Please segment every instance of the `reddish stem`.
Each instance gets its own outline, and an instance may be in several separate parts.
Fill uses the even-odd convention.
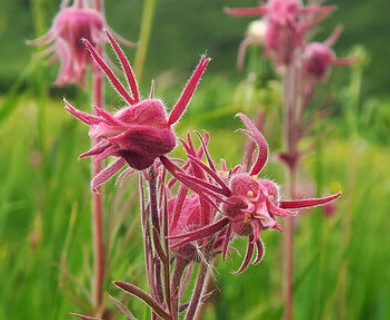
[[[298,159],[297,145],[299,137],[297,134],[299,124],[296,116],[299,111],[298,106],[298,84],[297,59],[293,59],[293,62],[287,68],[284,81],[284,122],[283,124],[286,153],[292,162],[286,162],[287,181],[289,198],[293,201],[296,197],[296,167]],[[285,309],[284,320],[293,320],[293,296],[294,286],[293,282],[294,276],[294,230],[295,220],[293,216],[286,218],[286,225],[284,229],[283,251],[284,255],[284,289]]]
[[[284,229],[284,239],[283,243],[284,247],[284,288],[285,306],[285,310],[284,319],[289,320],[293,319],[293,296],[294,286],[293,282],[294,274],[294,237],[295,221],[295,217],[286,217],[286,225]],[[289,197],[293,200],[295,197],[295,179],[296,171],[293,167],[288,167],[289,193]]]
[[[92,193],[92,222],[93,236],[94,258],[94,300],[97,310],[99,316],[102,313],[103,297],[103,285],[105,274],[105,258],[103,224],[103,196],[101,187],[97,187],[95,192]],[[92,95],[93,105],[100,107],[103,105],[103,85],[101,72],[97,66],[93,66],[93,82]],[[91,163],[92,169],[92,176],[95,177],[102,169],[102,161],[98,161],[93,158]],[[95,146],[99,142],[95,140],[93,142]]]
[[[191,320],[196,319],[197,314],[199,309],[199,304],[201,303],[201,299],[205,285],[207,281],[208,269],[208,265],[207,267],[206,263],[201,263],[200,267],[195,288],[192,294],[191,300],[188,309],[185,319],[186,320]]]
[[[94,0],[94,6],[97,11],[102,13],[103,11],[103,0]]]

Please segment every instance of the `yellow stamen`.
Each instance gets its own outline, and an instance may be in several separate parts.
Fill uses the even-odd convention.
[[[249,222],[252,218],[250,215],[246,215],[244,219],[244,223],[245,223]]]
[[[254,192],[250,190],[250,191],[247,192],[247,197],[252,198],[254,197]]]

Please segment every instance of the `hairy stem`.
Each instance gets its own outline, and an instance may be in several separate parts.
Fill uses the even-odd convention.
[[[196,285],[192,294],[187,313],[185,319],[188,320],[192,320],[196,319],[197,313],[199,309],[199,305],[201,302],[201,300],[207,277],[208,273],[208,268],[207,263],[203,262],[204,263],[201,263],[197,279]]]
[[[175,320],[179,318],[180,286],[183,273],[188,263],[188,262],[177,255],[176,258],[171,283],[171,289],[170,287],[171,295],[171,314],[172,320]]]
[[[296,196],[296,169],[298,158],[297,148],[298,138],[297,133],[298,129],[296,115],[298,111],[297,100],[297,84],[298,79],[296,69],[296,65],[293,63],[287,67],[287,68],[284,80],[284,121],[283,125],[286,153],[289,160],[286,164],[286,175],[289,198],[293,200]],[[294,217],[288,217],[286,223],[284,230],[283,251],[284,255],[284,289],[285,309],[284,320],[292,320],[293,316],[293,296],[294,286],[293,282],[294,276],[294,229],[295,221]]]
[[[98,187],[92,195],[92,224],[93,236],[94,258],[94,289],[93,298],[99,317],[103,312],[102,308],[103,304],[103,286],[105,274],[105,254],[104,243],[103,220],[103,192],[101,187]],[[103,84],[101,71],[97,66],[93,66],[93,70],[92,105],[103,107]],[[92,177],[96,176],[102,169],[102,162],[93,158],[91,165]],[[97,139],[92,143],[97,144]],[[102,51],[101,47],[98,51]]]

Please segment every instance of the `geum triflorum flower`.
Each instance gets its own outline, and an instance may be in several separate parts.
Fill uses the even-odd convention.
[[[349,65],[357,61],[357,57],[355,56],[344,58],[337,58],[334,52],[331,47],[335,43],[339,37],[343,28],[337,27],[327,40],[321,43],[319,42],[314,42],[310,43],[305,47],[304,54],[304,70],[305,74],[317,80],[325,80],[329,72],[330,66],[342,66]]]
[[[321,198],[294,200],[289,201],[280,200],[278,186],[270,180],[257,177],[267,162],[268,156],[268,146],[264,138],[251,121],[243,114],[238,114],[249,130],[240,129],[258,145],[258,156],[251,168],[245,173],[236,168],[230,172],[226,182],[209,160],[209,167],[189,154],[190,161],[207,175],[208,179],[202,180],[189,174],[164,157],[160,158],[169,171],[183,183],[197,193],[201,199],[214,204],[220,214],[220,218],[206,226],[190,232],[170,236],[170,240],[181,240],[173,245],[178,248],[194,241],[220,233],[224,233],[225,243],[222,250],[224,258],[228,249],[227,243],[235,236],[248,237],[248,244],[246,254],[242,264],[235,274],[243,272],[249,265],[256,247],[257,255],[253,261],[253,265],[259,263],[264,255],[264,247],[260,235],[261,231],[271,228],[281,231],[281,227],[277,224],[276,216],[291,216],[298,213],[287,209],[297,209],[323,205],[332,201],[339,197],[341,193]],[[209,182],[210,177],[214,182]]]
[[[179,119],[184,112],[210,60],[203,55],[198,65],[169,115],[167,115],[166,108],[161,100],[150,97],[146,99],[140,99],[137,82],[129,62],[121,49],[110,33],[106,31],[109,40],[122,66],[130,91],[125,88],[88,40],[83,40],[95,61],[106,75],[110,82],[127,104],[127,106],[112,114],[101,108],[94,105],[95,115],[89,114],[74,108],[68,101],[64,100],[66,110],[77,118],[90,126],[89,134],[92,139],[96,139],[97,144],[79,157],[96,156],[96,160],[100,161],[110,156],[120,157],[115,162],[95,176],[91,183],[93,189],[107,180],[118,171],[127,163],[132,168],[136,170],[142,170],[150,167],[156,158],[173,150],[176,144],[176,138],[172,127]]]
[[[173,236],[199,229],[210,224],[216,218],[218,210],[214,203],[201,197],[196,193],[189,194],[189,189],[184,183],[179,183],[179,187],[177,193],[170,192],[168,205],[169,217],[169,235]],[[171,239],[169,242],[171,250],[188,261],[199,261],[202,257],[205,251],[204,245],[209,247],[206,250],[208,256],[214,256],[222,251],[222,248],[224,235],[222,234],[212,239],[212,243],[203,239],[182,245],[179,240]],[[208,158],[208,152],[206,148],[209,138],[208,132],[203,139],[199,133],[197,133],[202,143],[198,151],[196,151],[190,135],[187,136],[187,141],[181,140],[182,143],[188,155],[200,161],[205,153]],[[207,182],[208,177],[202,169],[192,163],[189,159],[182,167],[181,170],[185,170],[187,174]],[[177,181],[177,178],[172,178],[167,184],[169,190],[173,189]],[[161,161],[169,167],[172,162],[167,162],[165,158]],[[224,164],[221,170],[227,170]]]
[[[75,0],[73,6],[66,7],[68,1],[64,2],[60,11],[54,19],[52,27],[46,34],[39,38],[28,42],[30,44],[35,45],[48,46],[46,50],[41,53],[45,55],[53,54],[49,61],[51,64],[59,59],[61,66],[55,84],[61,86],[71,84],[76,84],[83,87],[85,82],[85,77],[87,68],[91,63],[90,55],[81,41],[83,38],[88,40],[96,50],[101,50],[103,44],[105,39],[102,29],[108,27],[102,14],[93,8],[90,8],[85,0]],[[117,35],[116,37],[128,45],[134,46],[134,44],[123,39]]]
[[[312,5],[304,7],[300,0],[270,0],[265,4],[260,3],[259,7],[249,8],[225,9],[228,14],[240,16],[264,16],[266,27],[264,37],[262,40],[267,54],[273,58],[277,66],[284,66],[289,64],[292,60],[296,48],[302,47],[306,33],[310,28],[324,18],[330,12],[336,7],[326,6]]]

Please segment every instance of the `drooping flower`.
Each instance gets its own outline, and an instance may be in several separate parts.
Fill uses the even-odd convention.
[[[110,82],[127,104],[127,106],[112,114],[101,108],[94,106],[96,115],[89,114],[74,108],[69,102],[65,100],[65,108],[72,115],[90,126],[89,134],[92,139],[96,139],[97,144],[79,157],[83,158],[89,156],[96,156],[96,160],[103,160],[110,156],[120,157],[114,163],[95,176],[91,183],[93,189],[107,180],[127,163],[130,167],[136,170],[142,170],[151,166],[156,158],[173,150],[176,144],[176,137],[172,128],[184,112],[210,60],[203,55],[198,65],[169,115],[167,115],[166,108],[161,100],[151,97],[147,99],[140,99],[137,82],[129,62],[110,32],[106,31],[109,40],[122,66],[130,91],[125,88],[89,41],[85,39],[83,40],[95,61],[106,75]]]
[[[335,7],[329,6],[312,5],[304,7],[300,0],[269,0],[266,4],[262,4],[258,7],[252,8],[230,9],[225,10],[228,14],[242,16],[255,16],[264,15],[266,26],[266,30],[263,42],[267,53],[273,58],[277,66],[286,66],[292,61],[296,48],[302,47],[306,33],[312,26],[324,18]]]
[[[247,48],[251,45],[263,45],[264,41],[264,38],[266,30],[266,24],[263,18],[253,21],[249,24],[246,32],[246,36],[240,44],[238,52],[237,63],[238,70],[242,70],[244,63],[245,56]]]
[[[259,264],[264,254],[264,247],[260,235],[260,231],[272,228],[281,231],[281,228],[276,220],[276,216],[291,216],[297,213],[291,210],[322,205],[329,203],[338,198],[341,193],[322,198],[305,199],[286,201],[280,199],[278,186],[270,180],[257,177],[267,162],[268,156],[268,146],[264,138],[251,121],[243,114],[238,115],[242,120],[249,130],[240,130],[254,140],[259,150],[257,159],[249,170],[241,172],[238,167],[231,171],[227,183],[222,179],[209,159],[209,167],[194,157],[189,156],[191,162],[207,175],[208,179],[203,180],[188,174],[165,157],[160,158],[167,169],[184,184],[196,192],[200,198],[214,203],[220,213],[220,218],[215,222],[193,231],[171,236],[170,239],[181,240],[173,245],[179,247],[198,240],[220,233],[224,235],[223,256],[227,253],[228,244],[231,239],[231,235],[248,238],[247,251],[243,262],[236,274],[243,272],[249,266],[256,247],[257,254],[252,264]]]
[[[64,3],[61,10],[54,19],[52,27],[46,34],[39,38],[28,42],[33,45],[48,46],[43,55],[53,54],[49,61],[51,64],[59,59],[61,66],[55,84],[61,86],[71,84],[75,84],[83,87],[85,83],[85,77],[87,68],[92,62],[90,55],[81,41],[81,39],[87,39],[96,50],[100,51],[105,40],[104,34],[102,31],[104,27],[108,28],[102,14],[96,10],[88,6],[87,1],[83,0],[75,0],[72,6],[66,7],[67,2]],[[128,41],[127,44],[132,45]]]
[[[357,61],[357,57],[340,58],[336,58],[335,52],[330,48],[337,40],[342,30],[341,27],[338,27],[327,40],[322,43],[316,42],[310,43],[305,47],[304,56],[304,70],[305,74],[319,80],[323,80],[328,76],[329,70],[331,66],[342,66],[351,64]]]

